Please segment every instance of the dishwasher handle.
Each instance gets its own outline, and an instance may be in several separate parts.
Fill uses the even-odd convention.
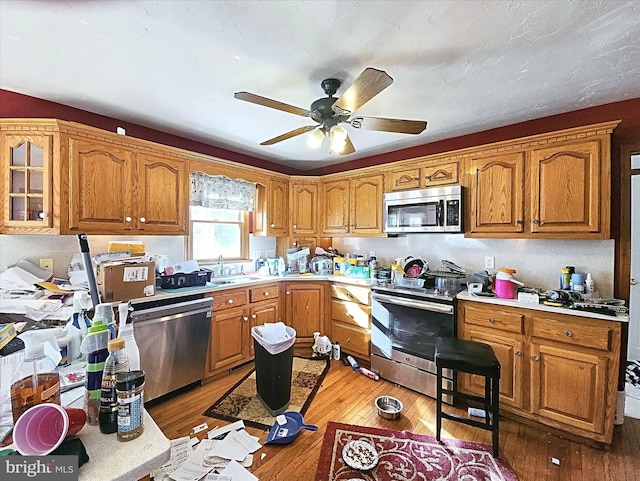
[[[143,322],[146,324],[159,322],[163,322],[188,316],[202,313],[206,313],[208,318],[211,316],[213,299],[209,298],[177,303],[135,311],[130,316],[134,324]]]

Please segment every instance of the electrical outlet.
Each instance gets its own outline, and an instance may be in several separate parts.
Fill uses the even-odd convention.
[[[261,256],[261,251],[259,250],[254,250],[251,255],[251,259],[256,260],[260,258]]]
[[[53,272],[53,259],[49,258],[50,259],[40,259],[39,263],[41,268],[45,269],[50,272]]]
[[[484,265],[485,269],[494,269],[495,267],[495,257],[491,256],[485,256],[485,261]]]

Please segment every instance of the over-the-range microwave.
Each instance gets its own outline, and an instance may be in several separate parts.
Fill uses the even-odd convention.
[[[383,216],[384,232],[391,234],[418,233],[459,233],[463,231],[462,200],[463,189],[459,184],[454,186],[438,187],[387,193],[383,195]]]

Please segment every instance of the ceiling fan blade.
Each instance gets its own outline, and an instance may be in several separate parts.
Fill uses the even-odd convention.
[[[355,80],[349,87],[332,105],[332,109],[339,115],[349,115],[367,102],[383,90],[393,83],[393,80],[386,72],[372,68],[366,68]]]
[[[343,149],[339,152],[339,155],[345,155],[350,154],[355,152],[355,149],[353,145],[349,136],[347,134],[345,141],[345,145]]]
[[[353,127],[361,129],[368,130],[414,134],[418,134],[425,130],[427,125],[427,121],[421,121],[398,119],[394,119],[370,117],[354,117],[349,122]]]
[[[291,131],[281,135],[260,143],[260,145],[271,145],[288,139],[302,134],[308,132],[317,128],[317,126],[304,126]]]
[[[290,113],[296,115],[307,117],[311,116],[311,112],[305,109],[294,106],[271,99],[242,91],[244,92],[236,92],[233,96],[237,99],[242,100],[264,106]]]

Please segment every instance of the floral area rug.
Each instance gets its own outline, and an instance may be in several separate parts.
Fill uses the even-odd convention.
[[[233,422],[241,419],[249,426],[267,430],[274,424],[275,418],[265,409],[257,395],[255,375],[254,369],[202,414],[206,416]],[[305,414],[322,383],[329,369],[330,363],[328,359],[309,359],[298,357],[293,357],[290,403],[286,411],[295,411]]]
[[[493,459],[491,445],[446,439],[439,443],[435,437],[415,434],[407,431],[395,431],[329,422],[323,440],[315,481],[331,481],[356,479],[368,481],[436,481],[517,481],[517,477],[505,461]],[[378,461],[375,467],[367,471],[358,471],[351,468],[343,461],[342,454],[344,446],[354,440],[362,440],[374,447],[378,454]]]

